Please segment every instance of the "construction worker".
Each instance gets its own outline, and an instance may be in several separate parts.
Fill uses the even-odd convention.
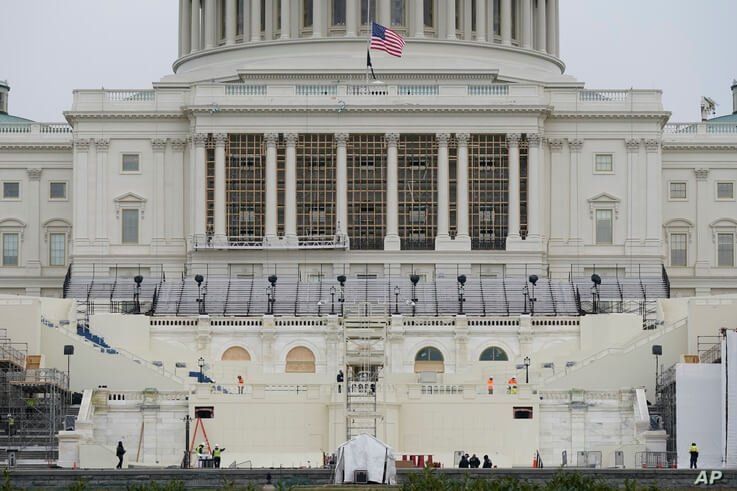
[[[508,381],[508,385],[507,392],[509,394],[517,394],[517,386],[518,386],[517,382],[516,377],[512,376]]]
[[[693,441],[689,448],[690,460],[690,469],[697,469],[697,462],[699,454],[699,451],[697,445]]]
[[[238,392],[239,394],[243,394],[243,393],[245,382],[244,378],[240,375],[238,375],[237,378]]]
[[[8,414],[7,418],[8,436],[13,436],[14,433],[15,419],[11,414]]]
[[[203,467],[203,462],[205,458],[205,444],[203,441],[196,449],[196,451],[198,459],[197,465],[198,469]]]
[[[220,468],[221,458],[221,453],[226,450],[224,449],[226,448],[220,448],[218,444],[216,444],[212,452],[213,461],[215,469],[216,468]]]
[[[344,381],[344,374],[342,370],[343,369],[340,369],[337,374],[336,379],[338,391],[338,393],[341,393],[342,389],[342,385]]]
[[[494,386],[494,382],[493,377],[489,377],[486,384],[487,386],[487,391],[489,395],[492,395],[493,394]]]

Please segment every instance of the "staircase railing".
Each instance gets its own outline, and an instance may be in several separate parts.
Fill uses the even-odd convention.
[[[72,263],[70,263],[66,273],[65,276],[63,284],[63,298],[67,298],[67,295],[69,287],[71,281],[72,269]]]
[[[661,264],[662,272],[662,276],[666,291],[667,298],[670,298],[671,294],[671,286],[668,274],[666,269],[664,265]]]

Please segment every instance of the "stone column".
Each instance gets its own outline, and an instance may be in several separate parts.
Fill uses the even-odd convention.
[[[520,240],[520,165],[519,146],[520,134],[516,133],[507,134],[508,160],[508,229],[507,240]]]
[[[231,45],[235,44],[237,25],[237,6],[236,4],[237,0],[226,0],[225,19],[225,41],[226,45]]]
[[[487,29],[487,38],[488,42],[495,43],[494,18],[494,0],[487,0],[486,6],[487,14],[487,19],[486,23]]]
[[[537,41],[537,46],[536,46],[539,51],[546,52],[547,50],[547,38],[546,27],[547,23],[546,16],[546,0],[538,0],[537,16],[536,37]]]
[[[266,133],[264,137],[266,144],[265,195],[265,242],[270,243],[275,242],[277,235],[277,210],[278,206],[277,199],[277,150],[276,146],[279,136],[277,133]]]
[[[580,153],[583,145],[583,141],[579,139],[574,139],[569,141],[569,164],[570,168],[569,173],[570,180],[569,189],[569,244],[574,245],[578,245],[581,241],[579,230],[579,208],[580,204],[579,199],[579,165]]]
[[[326,2],[316,1],[313,0],[313,31],[312,38],[320,38],[325,35],[324,28],[324,24],[323,7]]]
[[[532,133],[527,135],[528,147],[528,189],[527,196],[528,204],[527,209],[528,211],[527,224],[528,233],[527,240],[534,241],[539,241],[541,237],[540,201],[541,187],[541,179],[540,175],[541,171],[541,158],[540,145],[541,139],[539,134]]]
[[[191,0],[191,14],[190,18],[191,24],[191,53],[201,49],[200,41],[201,37],[200,29],[201,25],[201,11],[200,0]]]
[[[27,243],[26,249],[27,255],[24,262],[27,269],[35,275],[40,275],[41,271],[41,239],[40,235],[41,227],[41,216],[40,209],[41,199],[40,182],[42,174],[42,168],[28,168],[27,171],[29,188],[27,195],[23,197],[26,205],[28,219],[34,225],[25,228],[21,242]],[[35,292],[40,296],[40,291]]]
[[[461,240],[470,241],[469,228],[469,164],[468,143],[470,136],[468,133],[460,133],[456,135],[457,146],[456,195],[456,219],[457,231],[456,240]]]
[[[253,42],[261,40],[261,2],[258,0],[251,0],[251,17],[250,21],[251,27],[251,41]]]
[[[91,145],[89,149],[88,158],[86,182],[87,190],[87,198],[85,202],[86,210],[86,220],[88,229],[87,238],[90,244],[93,243],[96,237],[96,221],[95,210],[97,199],[97,149],[95,140],[90,140]]]
[[[708,180],[709,172],[709,168],[699,168],[694,170],[696,181],[696,194],[694,198],[696,205],[696,241],[697,245],[695,266],[696,274],[701,275],[708,274],[712,264],[712,257],[716,248],[713,237],[708,225],[709,221],[709,210],[706,202],[709,195],[709,184]],[[717,264],[716,260],[713,264]]]
[[[437,133],[436,138],[438,147],[437,162],[437,206],[438,210],[437,221],[437,234],[436,241],[449,240],[449,189],[450,185],[449,178],[449,153],[448,144],[450,135],[446,133]]]
[[[521,47],[527,49],[532,49],[533,17],[533,0],[521,0]]]
[[[180,0],[179,33],[179,57],[187,55],[191,50],[191,34],[190,36],[191,28],[191,0]]]
[[[646,165],[647,170],[646,195],[647,205],[646,241],[654,245],[659,245],[661,241],[662,213],[662,199],[661,195],[662,183],[662,167],[660,151],[660,142],[657,140],[647,140],[645,143],[647,164]]]
[[[399,212],[398,205],[398,151],[397,146],[400,136],[396,133],[386,133],[385,138],[387,146],[387,184],[386,189],[387,195],[386,200],[387,204],[386,229],[386,234],[384,246],[385,250],[400,250],[401,246],[401,241],[398,232],[398,216]]]
[[[97,189],[96,212],[96,238],[98,243],[105,245],[109,242],[107,226],[108,222],[107,209],[107,205],[110,198],[108,192],[107,159],[110,139],[96,139],[97,159]]]
[[[347,142],[349,138],[349,134],[345,133],[339,133],[335,135],[337,147],[336,152],[336,234],[339,236],[346,236],[348,232],[348,195],[347,172]]]
[[[86,205],[87,197],[87,182],[88,152],[90,144],[90,140],[84,139],[74,140],[73,193],[73,217],[74,222],[73,233],[75,246],[84,245],[87,240]]]
[[[346,0],[346,37],[356,37],[359,31],[360,17],[360,0]]]
[[[205,49],[210,49],[215,47],[217,43],[217,11],[216,0],[205,0]]]
[[[445,5],[446,3],[446,35],[447,39],[451,40],[455,40],[457,38],[456,33],[456,7],[455,5],[456,1],[463,1],[461,0],[446,0]]]
[[[154,139],[151,141],[154,159],[153,172],[153,188],[155,191],[153,194],[153,222],[152,245],[162,245],[165,241],[165,202],[167,198],[165,191],[165,185],[166,183],[164,175],[165,163],[165,153],[168,142],[164,139]]]
[[[549,210],[550,222],[550,243],[562,244],[566,242],[568,235],[568,221],[564,211],[568,208],[567,201],[569,195],[568,190],[569,180],[568,176],[569,168],[568,159],[563,150],[565,143],[565,139],[552,139],[548,141],[551,159],[550,182],[550,206]]]
[[[558,0],[547,0],[547,8],[546,17],[547,21],[546,32],[546,36],[547,52],[552,55],[557,56],[557,8]]]
[[[297,208],[296,185],[296,146],[298,139],[298,134],[294,133],[284,135],[286,140],[285,163],[285,188],[284,197],[285,201],[284,208],[285,234],[288,243],[294,245],[298,245],[297,229]]]
[[[391,27],[391,0],[373,0],[376,4],[376,21],[380,24],[387,27]]]
[[[411,24],[413,27],[413,31],[410,35],[416,38],[424,38],[424,0],[414,0],[415,5],[414,6],[413,18]]]
[[[226,175],[225,152],[225,146],[227,141],[228,135],[219,133],[214,135],[215,145],[215,174],[214,197],[214,243],[224,245],[227,241],[226,224]]]
[[[554,21],[555,31],[555,50],[554,55],[560,59],[560,25],[559,4],[559,0],[550,0],[555,2],[555,17]]]
[[[486,23],[486,0],[476,0],[476,40],[484,42],[487,36]]]
[[[281,17],[280,21],[281,25],[280,30],[280,39],[289,39],[291,29],[290,24],[290,19],[291,9],[289,3],[291,2],[282,2],[284,3],[281,7]]]
[[[193,139],[195,150],[194,203],[194,234],[203,238],[207,232],[206,224],[206,150],[207,134],[194,134]]]
[[[512,9],[511,4],[512,0],[501,0],[500,8],[501,24],[501,30],[502,44],[504,45],[511,46],[512,36]]]

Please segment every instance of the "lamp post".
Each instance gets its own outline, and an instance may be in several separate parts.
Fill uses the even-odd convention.
[[[201,356],[198,360],[199,373],[199,377],[198,382],[203,384],[204,380],[204,376],[203,371],[205,364],[205,360]]]
[[[591,289],[592,297],[592,309],[594,314],[599,314],[599,286],[602,282],[601,277],[595,273],[591,275],[591,280],[593,284]]]
[[[72,396],[70,386],[70,359],[74,352],[74,345],[64,345],[63,352],[67,357],[67,390],[69,395],[71,405],[72,400]]]
[[[335,315],[335,298],[336,290],[334,286],[331,286],[330,290],[331,300],[331,309],[330,313],[331,315]]]
[[[141,314],[140,305],[140,294],[141,284],[144,278],[140,275],[134,276],[134,281],[136,285],[134,291],[134,314]]]
[[[659,357],[662,356],[662,345],[652,345],[652,353],[655,357],[655,386],[656,398],[659,387]]]
[[[317,303],[317,313],[318,317],[321,317],[321,308],[323,304],[322,300],[319,300]]]
[[[534,317],[535,309],[534,311],[534,306],[536,301],[535,292],[535,287],[538,280],[538,276],[533,274],[529,276],[528,280],[531,285],[532,285],[532,293],[529,298],[530,304],[530,312]]]
[[[338,275],[337,279],[340,285],[340,294],[339,298],[340,306],[340,315],[344,317],[344,304],[345,302],[344,289],[347,278],[345,275]]]
[[[272,288],[273,287],[269,286],[266,288],[267,300],[267,314],[272,314],[272,308],[273,310],[272,301]]]
[[[415,316],[416,312],[416,307],[418,300],[416,294],[416,288],[418,283],[420,279],[420,276],[414,273],[410,275],[410,280],[412,284],[412,296],[411,301],[412,311],[412,315]]]
[[[201,316],[204,313],[204,309],[202,293],[202,282],[204,281],[204,277],[200,274],[197,274],[194,278],[197,284],[198,288],[198,296],[197,300],[198,306],[198,311]]]
[[[182,463],[182,468],[186,469],[190,468],[190,453],[189,448],[190,428],[190,424],[192,419],[188,414],[184,417],[185,427],[185,442],[184,457]]]
[[[467,279],[465,275],[460,275],[456,278],[459,284],[458,291],[459,314],[464,315],[464,304],[465,300],[464,296],[465,288],[465,284]]]
[[[399,315],[398,302],[398,298],[400,293],[400,289],[399,286],[395,286],[394,288],[395,302],[395,309],[394,313],[395,315]]]
[[[525,368],[525,383],[528,384],[529,382],[529,375],[530,357],[526,356],[523,361]]]

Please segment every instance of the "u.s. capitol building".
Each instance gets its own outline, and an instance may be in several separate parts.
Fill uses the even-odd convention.
[[[266,387],[290,373],[323,375],[300,424],[313,415],[331,421],[299,441],[299,448],[328,450],[351,430],[350,406],[331,391],[338,368],[353,382],[382,381],[382,395],[408,383],[403,395],[388,395],[361,420],[401,450],[451,452],[440,444],[450,433],[424,436],[411,412],[438,380],[428,376],[419,388],[413,374],[438,373],[461,378],[438,387],[461,400],[476,398],[476,391],[463,384],[485,384],[488,362],[506,362],[496,381],[499,387],[522,366],[561,382],[561,366],[628,338],[624,334],[590,335],[594,324],[640,336],[641,321],[663,330],[663,314],[650,305],[654,298],[736,293],[735,241],[737,234],[737,84],[732,86],[735,114],[697,122],[671,123],[659,90],[589,88],[565,72],[559,41],[559,0],[316,0],[310,1],[180,0],[178,55],[171,73],[147,89],[77,90],[65,123],[39,123],[8,115],[10,86],[0,83],[0,235],[2,242],[0,293],[77,299],[84,330],[142,322],[129,314],[147,313],[145,350],[139,338],[118,337],[118,343],[149,361],[193,367],[200,356],[230,385],[239,369],[215,368],[215,361],[254,362],[250,379]],[[627,415],[603,421],[628,427],[620,445],[644,444],[632,435],[648,411],[642,394],[613,391],[591,395]],[[524,429],[540,441],[515,450],[498,458],[506,464],[529,461],[529,449],[540,448],[550,456],[585,445],[583,437],[556,435],[537,427]],[[401,59],[372,51],[374,77],[366,74],[366,51],[370,19],[394,30],[407,40]],[[603,313],[636,318],[582,317],[582,313]],[[644,386],[626,379],[615,388]],[[291,453],[270,463],[300,460]],[[435,414],[434,418],[452,417],[456,408]],[[549,402],[577,396],[550,394]],[[276,443],[263,452],[280,456]],[[270,397],[264,387],[252,397]]]

